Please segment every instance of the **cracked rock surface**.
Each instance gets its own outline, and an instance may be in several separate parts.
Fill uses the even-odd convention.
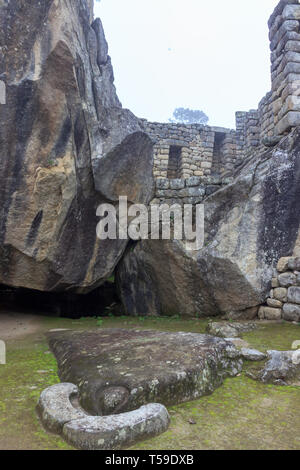
[[[300,380],[300,351],[277,351],[268,351],[268,361],[263,369],[257,374],[255,378],[265,383],[271,383],[277,385],[285,385],[292,384]]]
[[[153,162],[152,140],[141,130],[139,121],[130,111],[123,109],[116,93],[112,66],[101,21],[93,19],[93,0],[64,1],[44,0],[37,2],[12,0],[0,2],[0,79],[6,84],[6,104],[0,106],[0,141],[1,145],[0,182],[0,282],[8,285],[46,291],[60,291],[71,289],[80,293],[95,289],[111,276],[127,245],[127,240],[97,240],[96,227],[99,221],[96,211],[99,204],[109,202],[114,204],[120,196],[127,196],[130,202],[147,204],[152,197],[154,183],[152,174]]]

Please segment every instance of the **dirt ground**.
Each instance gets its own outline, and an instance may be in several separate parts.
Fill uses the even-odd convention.
[[[216,390],[213,394],[193,402],[170,407],[171,424],[169,430],[163,435],[138,444],[132,449],[137,450],[162,450],[261,449],[300,450],[300,387],[280,387],[258,383],[248,378],[244,372],[238,377],[226,380],[223,386]],[[186,320],[178,317],[168,318],[130,318],[126,317],[88,318],[72,320],[14,312],[0,311],[0,339],[6,341],[7,351],[7,365],[0,365],[0,449],[64,450],[71,449],[61,438],[45,432],[36,416],[35,407],[41,392],[44,388],[59,382],[56,362],[48,347],[44,334],[48,329],[69,328],[79,330],[99,328],[127,328],[154,329],[166,331],[188,331],[201,333],[205,332],[207,320]],[[250,345],[264,351],[270,349],[289,350],[293,341],[300,339],[300,326],[286,323],[272,324],[261,324],[260,329],[242,336]]]
[[[0,312],[0,336],[1,340],[5,341],[12,340],[16,340],[38,332],[41,328],[42,325],[40,319],[35,315],[26,314],[18,312]]]

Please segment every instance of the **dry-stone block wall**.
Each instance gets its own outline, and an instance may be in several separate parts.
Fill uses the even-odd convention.
[[[166,123],[157,123],[141,120],[144,129],[155,143],[154,150],[154,174],[156,178],[179,179],[186,179],[194,176],[197,177],[212,175],[224,176],[232,172],[235,166],[236,154],[236,134],[234,130],[222,128],[206,126],[196,124],[190,125]]]
[[[245,156],[249,155],[261,145],[269,145],[278,142],[271,138],[282,136],[293,128],[300,125],[300,5],[298,0],[281,0],[271,16],[268,23],[270,31],[269,35],[271,54],[271,73],[272,89],[260,102],[257,111],[252,110],[248,113],[240,112],[236,113],[237,131],[237,157],[239,161]]]
[[[155,142],[154,153],[154,174],[156,178],[183,179],[213,175],[222,177],[227,176],[248,157],[260,151],[266,146],[275,145],[281,137],[300,124],[300,7],[299,0],[281,0],[269,19],[271,59],[271,71],[272,89],[260,102],[257,110],[236,113],[236,131],[222,128],[198,125],[198,124],[189,125],[170,123],[158,123],[141,120],[141,124],[144,129]]]
[[[261,319],[274,320],[278,320],[282,319],[288,321],[300,322],[300,258],[290,257],[279,259],[276,274],[272,280],[272,289],[270,293],[270,297],[267,300],[267,306],[262,306],[259,311],[259,316]]]
[[[167,204],[171,205],[176,204],[199,204],[207,197],[220,189],[226,185],[230,184],[234,179],[230,177],[224,178],[217,176],[206,176],[200,177],[194,176],[187,179],[170,179],[160,178],[156,180],[156,189],[155,198],[152,202],[152,204]]]

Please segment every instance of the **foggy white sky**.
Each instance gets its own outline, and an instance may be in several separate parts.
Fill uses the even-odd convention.
[[[258,102],[270,89],[270,58],[267,21],[279,0],[101,0],[96,6],[96,15],[102,19],[114,68],[117,91],[123,106],[130,109],[138,116],[157,121],[168,121],[176,107],[187,107],[204,110],[210,119],[209,124],[235,128],[235,111],[257,108]]]

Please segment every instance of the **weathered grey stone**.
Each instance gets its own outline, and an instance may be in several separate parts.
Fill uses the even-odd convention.
[[[274,299],[278,300],[282,302],[287,302],[287,288],[282,288],[278,287],[280,288],[275,288],[273,292],[274,298]]]
[[[280,320],[282,317],[282,310],[279,308],[277,308],[265,307],[264,306],[260,308],[259,313],[259,317],[260,319],[273,320]]]
[[[223,318],[226,320],[230,321],[251,320],[255,320],[258,316],[258,314],[259,306],[255,306],[241,311],[230,311],[225,314]]]
[[[283,303],[280,301],[273,298],[269,298],[268,300],[267,298],[267,303],[269,307],[276,308],[281,308],[283,307]]]
[[[273,147],[277,145],[280,141],[282,138],[282,136],[275,136],[271,137],[264,137],[262,140],[263,145],[267,147]]]
[[[0,282],[8,285],[46,291],[59,291],[71,288],[80,292],[87,292],[97,287],[110,277],[127,245],[127,240],[97,240],[96,227],[99,221],[96,211],[100,203],[116,201],[120,195],[127,196],[131,201],[148,203],[152,197],[153,175],[153,160],[152,141],[141,129],[140,122],[133,114],[122,108],[115,91],[113,71],[101,22],[97,20],[92,23],[92,0],[58,2],[53,0],[40,0],[33,8],[30,2],[9,1],[0,3],[0,76],[6,83],[7,103],[0,106],[0,130],[1,152],[0,179],[1,183],[0,200],[1,209],[0,226]]]
[[[37,411],[45,428],[51,432],[58,434],[63,434],[67,441],[78,449],[96,450],[107,449],[116,449],[129,446],[140,440],[155,436],[167,430],[170,421],[168,413],[165,407],[159,404],[150,404],[132,412],[118,415],[104,417],[98,416],[90,416],[79,406],[79,397],[78,388],[74,385],[70,383],[62,383],[50,387],[43,391],[40,397],[37,407]]]
[[[278,260],[287,253],[293,253],[299,236],[300,207],[300,179],[299,138],[300,132],[297,128],[275,148],[253,157],[242,167],[233,183],[205,199],[205,240],[204,247],[197,251],[187,251],[185,242],[171,241],[142,240],[131,250],[126,253],[117,269],[117,279],[119,291],[127,313],[132,315],[180,313],[192,316],[220,316],[230,312],[240,312],[264,303],[269,294],[270,285]]]
[[[287,272],[282,274],[281,273],[278,277],[278,280],[281,287],[285,287],[287,288],[296,284],[296,277],[294,273]]]
[[[49,334],[49,344],[57,359],[60,380],[75,383],[80,389],[80,402],[83,408],[92,415],[104,415],[135,410],[139,407],[148,403],[159,402],[166,406],[192,400],[210,393],[223,382],[225,377],[233,376],[240,372],[242,365],[240,354],[235,347],[222,339],[211,336],[188,333],[167,333],[158,331],[110,330],[87,332],[61,332]],[[118,391],[116,400],[116,386]]]
[[[300,322],[300,305],[298,305],[286,303],[283,307],[283,319],[287,321],[291,321]]]
[[[216,185],[210,185],[206,187],[206,195],[209,196],[213,194],[219,190],[220,188],[221,190],[220,186]]]
[[[293,271],[299,271],[300,269],[300,258],[290,258],[288,265],[288,268]]]
[[[156,188],[159,189],[166,190],[170,188],[170,180],[168,179],[164,179],[160,178],[156,180]]]
[[[205,193],[205,187],[203,186],[199,186],[201,187],[190,187],[180,190],[179,193],[180,197],[204,197]]]
[[[175,190],[177,189],[181,189],[185,188],[185,180],[181,179],[172,179],[174,180],[170,180],[170,188]]]
[[[246,322],[242,323],[234,322],[229,323],[225,322],[210,322],[207,328],[207,332],[210,334],[221,337],[226,338],[230,337],[234,338],[235,337],[239,337],[241,333],[244,333],[255,330],[258,326],[254,323],[250,323]]]
[[[290,287],[288,290],[288,302],[298,304],[300,304],[300,287]]]
[[[249,348],[249,343],[244,340],[240,338],[225,338],[225,340],[233,344],[236,348],[240,349],[241,348]]]
[[[87,416],[81,419],[69,422],[63,427],[63,435],[68,443],[81,450],[114,450],[129,447],[141,440],[144,440],[158,435],[164,432],[168,429],[170,420],[167,410],[163,405],[157,404],[149,404],[134,411],[118,415],[102,417]]]
[[[254,361],[254,362],[258,361],[262,361],[266,359],[267,357],[267,355],[259,351],[254,349],[242,348],[241,350],[242,358],[248,361]]]
[[[271,383],[279,385],[284,385],[290,383],[292,383],[300,377],[300,359],[299,352],[295,351],[288,351],[284,352],[280,351],[269,351],[267,352],[269,360],[263,370],[258,374],[258,378],[265,383]]]
[[[300,124],[300,112],[294,111],[289,111],[278,123],[275,128],[275,132],[279,134],[282,134],[288,130],[294,127],[298,127]]]
[[[289,263],[291,259],[291,257],[283,257],[279,259],[277,266],[277,270],[281,273],[288,271],[289,267]]]
[[[186,181],[186,186],[188,187],[192,187],[199,186],[201,183],[201,177],[194,176],[189,178]]]
[[[278,288],[279,287],[279,283],[278,278],[273,278],[272,281],[272,286],[273,290],[274,288]]]
[[[78,387],[70,383],[60,383],[46,389],[41,393],[37,407],[37,411],[46,429],[54,433],[61,434],[63,430],[63,426],[70,421],[86,417],[86,413],[79,407],[76,408],[72,403],[72,399],[79,399]]]

